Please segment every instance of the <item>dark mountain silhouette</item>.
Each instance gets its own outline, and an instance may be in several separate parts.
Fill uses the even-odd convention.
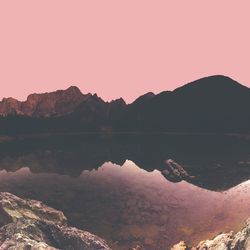
[[[152,93],[148,93],[138,98],[131,104],[127,105],[123,99],[118,99],[111,102],[106,102],[95,94],[82,94],[78,88],[73,86],[65,90],[59,90],[54,92],[41,94],[33,94],[29,96],[26,101],[21,102],[12,98],[4,98],[0,104],[0,128],[1,134],[53,132],[76,132],[80,131],[85,132],[115,131],[120,132],[236,132],[245,132],[250,130],[250,114],[248,108],[250,105],[250,89],[227,77],[218,75],[204,78],[194,81],[172,91],[166,91],[156,95]]]
[[[148,131],[197,131],[223,131],[248,130],[250,127],[250,114],[248,109],[250,102],[250,89],[225,76],[213,76],[200,79],[176,89],[177,90],[163,92],[139,104],[133,103],[129,105],[125,117],[125,126],[119,125],[124,129],[128,126],[131,130]]]

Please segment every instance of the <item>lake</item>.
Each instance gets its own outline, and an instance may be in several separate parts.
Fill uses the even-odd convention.
[[[0,144],[0,191],[7,191],[22,197],[40,200],[50,206],[63,211],[69,220],[69,224],[96,234],[107,240],[113,249],[128,249],[137,245],[147,250],[169,249],[171,245],[183,240],[191,244],[196,244],[200,241],[214,236],[223,231],[238,230],[250,215],[250,144],[249,138],[233,135],[129,135],[84,135],[21,137]],[[187,180],[175,181],[162,174],[166,167],[166,162],[170,158],[184,168],[191,177]]]

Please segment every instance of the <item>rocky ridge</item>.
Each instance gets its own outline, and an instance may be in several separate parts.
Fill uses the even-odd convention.
[[[104,101],[99,97],[95,94],[93,95],[89,93],[85,94],[81,93],[78,87],[72,86],[64,90],[58,90],[53,92],[38,94],[32,94],[28,96],[26,101],[19,101],[13,98],[4,98],[0,103],[0,116],[19,115],[31,117],[56,117],[68,115],[76,111],[80,110],[82,105],[93,113],[95,113],[95,107],[101,107],[104,109],[104,113],[107,113],[111,109],[123,108],[126,104],[122,98],[115,100],[109,103]]]
[[[83,249],[90,250],[110,250],[110,249],[106,242],[97,236],[85,231],[80,230],[76,228],[70,227],[67,224],[67,220],[63,213],[59,211],[49,207],[38,201],[21,199],[9,193],[1,192],[0,197],[0,250],[8,250],[53,250],[60,249],[65,250],[79,250]]]

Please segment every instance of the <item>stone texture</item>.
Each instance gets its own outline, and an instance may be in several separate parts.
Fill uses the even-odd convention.
[[[30,200],[25,200],[8,193],[0,193],[0,250],[50,250],[56,249],[75,250],[81,249],[92,250],[110,250],[110,249],[106,242],[97,236],[85,231],[80,230],[72,227],[67,226],[67,220],[63,213],[59,211],[49,207],[38,201]]]
[[[198,244],[198,246],[190,248],[187,247],[184,242],[180,242],[180,243],[173,246],[171,250],[183,250],[187,249],[196,250],[250,250],[250,217],[246,222],[244,228],[237,233],[235,234],[232,232],[226,233],[222,233],[215,237],[214,239],[208,240],[203,241]],[[184,245],[187,248],[183,248]]]
[[[188,250],[188,248],[185,242],[183,241],[181,241],[181,242],[175,245],[170,249],[172,250]]]
[[[74,112],[85,111],[89,116],[94,114],[96,115],[103,116],[106,118],[112,115],[117,115],[120,111],[126,107],[126,104],[122,98],[113,101],[109,103],[104,101],[95,94],[93,95],[89,93],[84,95],[76,86],[72,86],[65,90],[58,90],[53,92],[38,94],[32,94],[28,96],[26,101],[19,101],[13,98],[4,98],[0,103],[0,116],[19,115],[31,117],[58,117],[68,115],[74,113]]]

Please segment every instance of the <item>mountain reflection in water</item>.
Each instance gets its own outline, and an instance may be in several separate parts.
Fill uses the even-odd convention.
[[[0,171],[0,191],[7,191],[22,197],[40,200],[53,207],[62,210],[69,219],[70,224],[97,234],[112,243],[115,249],[128,249],[128,246],[139,244],[150,250],[165,249],[177,242],[184,240],[191,243],[196,243],[201,240],[212,236],[223,231],[237,230],[250,214],[250,181],[246,181],[226,191],[219,192],[206,190],[184,181],[173,183],[166,180],[159,170],[147,171],[142,169],[130,160],[126,160],[122,166],[107,162],[95,170],[85,170],[77,177],[53,173],[32,173],[28,166],[12,172]]]
[[[250,175],[250,142],[249,138],[242,138],[237,136],[211,135],[190,135],[186,134],[178,135],[138,135],[135,134],[131,135],[118,135],[107,137],[103,137],[99,135],[72,135],[42,136],[23,138],[22,137],[4,143],[0,143],[0,170],[5,170],[14,172],[24,166],[28,166],[33,173],[52,173],[63,174],[75,177],[79,176],[83,170],[90,170],[99,168],[106,162],[112,162],[122,166],[127,159],[132,161],[139,167],[148,171],[152,171],[156,169],[162,171],[166,170],[166,160],[172,159],[182,166],[188,174],[196,178],[185,179],[191,183],[206,189],[217,191],[226,190],[239,184],[244,181],[249,179]]]

